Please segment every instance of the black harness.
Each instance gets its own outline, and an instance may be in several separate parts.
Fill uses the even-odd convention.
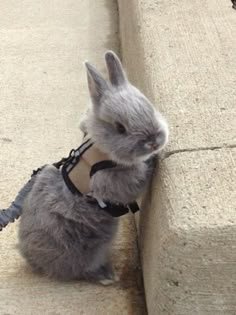
[[[130,210],[133,214],[138,211],[139,207],[136,201],[125,205],[119,203],[115,204],[108,201],[101,201],[94,198],[88,195],[85,195],[80,192],[70,179],[69,175],[72,170],[79,162],[82,156],[93,144],[91,140],[84,142],[77,150],[72,150],[67,158],[63,158],[58,162],[52,164],[57,168],[61,170],[63,178],[68,188],[73,194],[77,194],[86,198],[89,203],[99,206],[99,208],[114,217],[118,217],[127,214]],[[0,231],[10,223],[19,218],[22,213],[22,207],[24,200],[28,194],[31,190],[35,181],[37,173],[43,170],[46,165],[33,171],[31,178],[21,189],[18,193],[15,199],[9,207],[5,209],[0,209]],[[99,171],[102,170],[115,167],[117,165],[114,161],[110,160],[103,160],[92,165],[89,176],[90,178]]]
[[[77,164],[79,163],[82,156],[87,150],[93,146],[93,142],[89,139],[85,142],[75,150],[73,148],[67,158],[62,158],[60,161],[53,164],[56,168],[61,170],[64,181],[69,190],[74,194],[85,197],[89,203],[98,205],[101,210],[105,211],[114,217],[119,217],[126,214],[130,211],[133,213],[137,212],[140,209],[136,201],[133,202],[126,205],[119,203],[112,203],[106,200],[98,200],[90,196],[89,194],[85,195],[80,192],[71,180],[69,176],[70,173]],[[90,178],[99,171],[106,169],[117,167],[117,163],[111,160],[103,160],[92,165],[90,172]]]

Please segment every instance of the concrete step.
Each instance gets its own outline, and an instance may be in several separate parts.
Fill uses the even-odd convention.
[[[118,52],[119,44],[117,35],[118,27],[116,1],[111,0],[83,1],[30,1],[26,0],[18,1],[1,0],[0,5],[0,83],[1,90],[0,110],[0,207],[7,207],[22,185],[29,177],[32,170],[44,164],[56,161],[67,154],[71,148],[77,147],[81,140],[81,134],[78,127],[81,114],[87,105],[88,96],[85,71],[82,64],[86,58],[98,66],[100,70],[104,70],[103,57],[105,49],[112,49]],[[138,258],[135,229],[132,216],[122,217],[119,233],[114,245],[114,264],[121,281],[113,286],[106,287],[82,282],[64,283],[53,281],[33,274],[17,251],[17,224],[12,224],[0,233],[0,315],[58,315],[62,314],[79,315],[111,314],[116,315],[145,314],[144,298],[142,290],[139,285],[140,268]]]
[[[130,77],[154,102],[167,118],[170,126],[170,141],[167,154],[160,163],[160,168],[154,177],[152,187],[143,204],[145,209],[140,216],[140,242],[148,315],[236,315],[236,253],[235,249],[236,239],[236,121],[236,94],[235,90],[236,64],[235,52],[236,48],[236,11],[232,9],[232,2],[227,0],[189,1],[119,0],[120,21],[123,61]]]

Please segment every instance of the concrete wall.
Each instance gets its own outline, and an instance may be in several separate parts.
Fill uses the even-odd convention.
[[[130,79],[144,91],[168,119],[170,126],[170,140],[165,158],[160,161],[160,168],[155,174],[151,188],[143,203],[144,209],[140,218],[140,246],[148,311],[149,315],[203,315],[208,314],[231,315],[236,314],[236,169],[236,60],[235,56],[236,46],[236,13],[231,7],[230,1],[223,0],[217,1],[189,1],[119,0],[119,8],[123,61],[126,66]]]

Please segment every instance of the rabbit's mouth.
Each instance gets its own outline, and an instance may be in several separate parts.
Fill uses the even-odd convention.
[[[144,150],[131,149],[129,152],[113,152],[111,155],[112,160],[118,163],[119,164],[121,164],[129,166],[142,162],[146,161],[158,152],[158,148],[157,150],[148,150],[144,152]]]

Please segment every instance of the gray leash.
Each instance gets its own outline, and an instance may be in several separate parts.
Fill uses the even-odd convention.
[[[0,231],[10,223],[10,222],[14,222],[15,220],[19,218],[22,213],[22,211],[23,203],[26,197],[31,190],[35,181],[36,174],[44,168],[44,166],[35,171],[34,170],[30,180],[24,185],[17,195],[15,199],[7,209],[0,210]]]
[[[10,223],[15,221],[16,218],[17,220],[22,213],[22,206],[25,198],[32,188],[34,182],[33,178],[27,182],[19,192],[16,197],[14,201],[11,203],[10,207],[6,209],[0,210],[0,231]]]

